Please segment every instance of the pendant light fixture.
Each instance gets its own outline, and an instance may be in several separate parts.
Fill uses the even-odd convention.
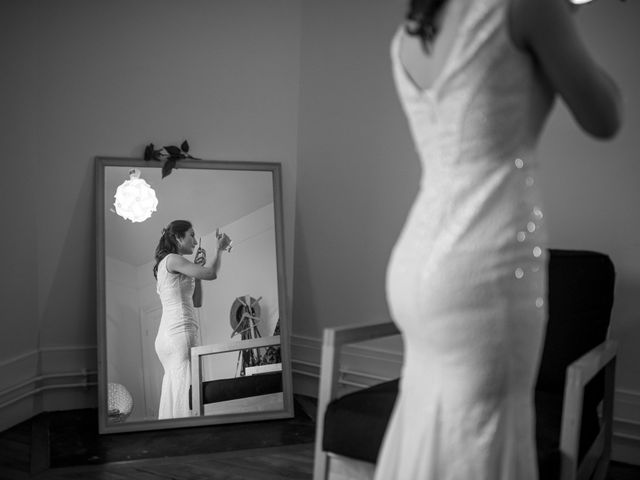
[[[141,171],[134,168],[129,170],[129,180],[124,181],[116,190],[114,206],[117,214],[124,218],[134,222],[142,222],[148,219],[157,208],[158,202],[155,192],[147,182],[140,178]]]

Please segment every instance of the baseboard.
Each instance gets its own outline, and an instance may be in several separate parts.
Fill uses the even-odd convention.
[[[346,346],[343,351],[339,381],[342,394],[352,390],[399,377],[402,360],[402,352],[359,346]],[[615,393],[612,457],[613,460],[631,464],[640,465],[640,392],[619,388]],[[291,339],[292,353],[292,364],[294,392],[318,398],[318,384],[320,373],[321,351],[321,340],[309,337],[293,335]]]
[[[339,395],[356,389],[363,388],[379,383],[397,378],[400,374],[402,363],[402,353],[388,348],[348,345],[342,349],[341,367],[339,375]],[[292,369],[294,380],[294,392],[314,397],[318,397],[318,382],[320,374],[321,348],[321,340],[305,336],[295,335],[291,337]]]
[[[621,388],[616,390],[615,396],[612,451],[612,460],[636,465],[640,465],[640,392]]]
[[[97,405],[96,382],[96,346],[61,346],[59,347],[46,347],[30,351],[18,356],[3,360],[0,364],[0,427],[1,432],[44,411],[66,410],[84,408],[92,408]]]

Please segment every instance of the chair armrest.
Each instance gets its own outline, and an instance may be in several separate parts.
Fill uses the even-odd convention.
[[[327,345],[338,347],[348,344],[361,342],[399,334],[400,332],[396,324],[392,322],[385,322],[373,324],[361,324],[329,328],[324,329],[323,348]]]
[[[320,418],[329,402],[335,398],[337,389],[339,370],[338,362],[341,348],[346,345],[395,335],[401,333],[393,322],[385,322],[374,324],[364,324],[330,328],[325,328],[323,338],[318,406]]]
[[[606,372],[604,403],[604,414],[605,420],[609,420],[609,429],[611,419],[605,417],[612,417],[613,391],[613,380],[617,350],[617,341],[606,341],[591,350],[568,366],[566,376],[563,405],[562,422],[560,444],[560,449],[562,460],[562,467],[561,480],[572,480],[576,478],[578,466],[578,458],[584,389],[588,382],[605,368]]]
[[[318,409],[316,425],[315,459],[314,464],[314,480],[324,479],[326,475],[326,455],[322,450],[322,441],[324,433],[324,417],[328,404],[336,397],[339,371],[339,356],[341,347],[348,344],[361,342],[399,334],[400,332],[394,322],[383,322],[385,323],[352,325],[341,327],[325,328],[323,338],[321,366],[318,399]]]
[[[268,337],[264,337],[244,340],[240,340],[217,344],[213,344],[194,347],[191,348],[191,358],[192,362],[202,356],[233,351],[245,350],[280,345],[280,336],[270,336]]]
[[[591,350],[568,366],[567,371],[567,378],[565,386],[571,385],[572,388],[582,388],[616,356],[617,352],[617,341],[610,340],[602,343]]]
[[[191,359],[191,383],[192,409],[195,415],[200,416],[204,414],[204,408],[201,385],[203,380],[202,376],[201,357],[214,354],[268,347],[271,346],[280,345],[280,336],[270,336],[259,338],[233,341],[231,342],[192,347],[190,351]]]

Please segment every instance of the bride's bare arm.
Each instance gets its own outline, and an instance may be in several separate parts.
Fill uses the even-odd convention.
[[[621,122],[621,96],[617,86],[610,76],[597,64],[583,42],[576,27],[574,19],[574,11],[579,10],[569,4],[568,0],[512,0],[510,6],[510,29],[514,43],[534,56],[544,75],[566,104],[577,122],[587,133],[599,138],[611,138],[618,132]]]
[[[179,255],[172,254],[167,260],[167,267],[169,271],[174,272],[181,273],[190,277],[201,280],[212,280],[216,279],[220,267],[221,255],[221,251],[216,249],[215,255],[207,259],[204,265],[198,265]]]

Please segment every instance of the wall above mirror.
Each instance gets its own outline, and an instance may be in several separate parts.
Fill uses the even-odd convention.
[[[162,178],[162,164],[136,159],[98,157],[96,161],[98,372],[99,430],[104,433],[157,429],[293,417],[289,338],[290,326],[287,313],[283,237],[281,172],[279,163],[182,160],[170,176]],[[133,178],[144,181],[157,199],[149,213],[122,217],[114,196],[119,186]],[[127,193],[128,209],[143,208],[148,201],[134,189]],[[172,252],[155,255],[160,240],[178,246]],[[220,251],[218,265],[215,258],[223,234],[231,238],[231,246]],[[202,266],[194,263],[199,246],[206,251],[207,262]],[[203,274],[205,270],[217,269],[215,279]],[[189,224],[175,223],[167,230],[174,220],[187,220]]]

